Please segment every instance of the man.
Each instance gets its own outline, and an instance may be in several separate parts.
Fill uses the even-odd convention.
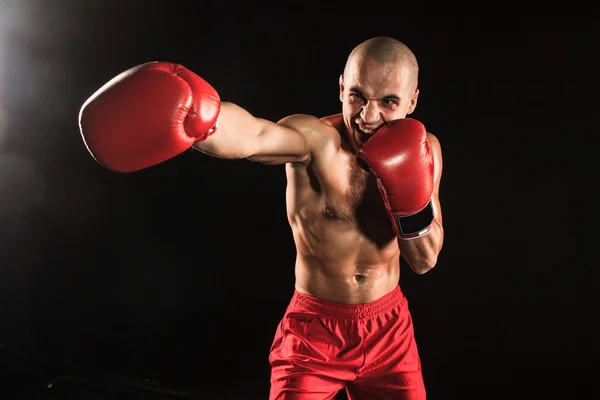
[[[389,37],[376,37],[359,44],[350,54],[339,82],[342,113],[322,118],[294,114],[276,123],[254,116],[237,105],[221,101],[216,90],[200,77],[180,65],[165,63],[147,63],[123,72],[103,86],[83,105],[80,115],[81,134],[91,154],[104,166],[118,172],[130,172],[156,165],[193,147],[210,155],[225,159],[248,159],[267,164],[285,164],[287,179],[287,212],[297,250],[295,292],[274,337],[269,360],[272,367],[270,399],[332,399],[344,386],[350,399],[422,399],[426,398],[419,357],[407,302],[399,288],[400,254],[418,275],[434,267],[443,242],[442,214],[438,195],[442,170],[440,142],[418,121],[405,117],[414,111],[418,97],[418,63],[413,53],[402,43]]]

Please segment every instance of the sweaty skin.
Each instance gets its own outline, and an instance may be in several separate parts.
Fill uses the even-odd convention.
[[[373,175],[359,167],[354,156],[353,148],[347,139],[341,114],[320,119],[321,124],[315,124],[315,134],[320,136],[325,145],[313,154],[312,161],[309,165],[290,163],[286,165],[286,174],[288,183],[286,195],[288,219],[292,229],[297,252],[295,270],[297,291],[324,299],[347,304],[367,303],[378,299],[393,290],[398,285],[400,270],[400,241],[396,237]],[[434,152],[439,155],[439,144],[433,135],[429,134],[430,141],[434,142]]]
[[[436,216],[433,229],[425,237],[409,240],[401,240],[396,237],[373,175],[359,167],[354,156],[356,150],[386,121],[405,117],[415,109],[418,92],[411,84],[408,67],[403,63],[381,63],[371,59],[359,59],[340,76],[340,99],[343,105],[343,113],[323,118],[304,115],[293,115],[276,123],[255,117],[234,103],[223,102],[216,132],[206,140],[195,144],[198,150],[222,158],[245,158],[267,164],[286,164],[287,188],[286,193],[287,213],[297,251],[295,267],[296,290],[322,299],[347,304],[359,304],[375,301],[398,286],[401,254],[415,272],[419,274],[425,273],[435,265],[443,240],[442,218],[438,195],[442,168],[441,149],[436,136],[429,134],[435,165],[433,203]]]
[[[288,183],[286,196],[288,217],[292,230],[297,251],[296,268],[296,290],[327,300],[351,304],[374,301],[391,291],[397,285],[399,278],[399,249],[396,238],[373,175],[363,170],[357,165],[351,144],[340,133],[343,129],[342,117],[338,115],[323,119],[316,133],[324,138],[326,144],[320,151],[316,151],[309,165],[289,164],[285,167]]]

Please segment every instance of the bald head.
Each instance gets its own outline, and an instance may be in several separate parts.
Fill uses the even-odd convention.
[[[414,54],[406,45],[395,39],[388,37],[376,37],[364,41],[354,48],[348,57],[344,71],[345,76],[351,68],[364,63],[367,60],[372,60],[380,64],[401,64],[409,68],[410,84],[413,91],[418,87],[418,74],[419,70],[417,60]]]

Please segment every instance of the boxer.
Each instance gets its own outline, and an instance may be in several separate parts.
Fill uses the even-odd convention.
[[[399,285],[401,255],[415,273],[422,274],[434,268],[443,243],[443,228],[439,192],[442,169],[442,155],[439,140],[418,121],[408,116],[416,109],[418,94],[418,62],[408,46],[390,37],[374,37],[359,44],[349,55],[339,82],[341,113],[324,117],[296,114],[275,122],[257,117],[234,103],[222,101],[217,91],[204,79],[180,65],[164,62],[145,63],[123,72],[98,89],[83,105],[79,114],[80,132],[90,154],[102,165],[114,171],[127,173],[158,165],[192,148],[222,159],[246,159],[270,165],[285,165],[287,180],[287,210],[296,248],[295,289],[288,307],[277,328],[269,355],[271,370],[270,399],[331,399],[344,387],[350,399],[426,399],[426,392],[410,312]]]

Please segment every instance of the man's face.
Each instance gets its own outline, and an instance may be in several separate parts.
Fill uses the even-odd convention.
[[[358,148],[386,122],[396,119],[404,118],[409,114],[413,112],[417,102],[418,90],[413,88],[411,82],[410,69],[407,65],[400,63],[380,64],[373,60],[368,58],[364,60],[352,63],[344,75],[340,76],[340,99],[343,104],[342,110],[344,122],[348,133],[348,138],[354,148]]]

